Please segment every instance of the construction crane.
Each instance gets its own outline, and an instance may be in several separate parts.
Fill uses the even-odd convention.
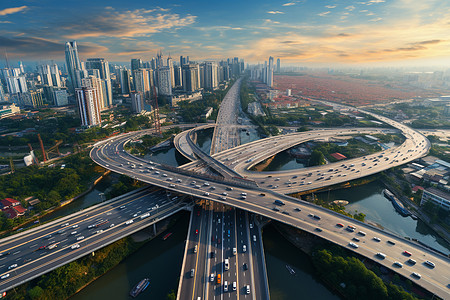
[[[41,149],[43,157],[43,161],[46,162],[47,160],[46,153],[44,147],[43,142],[39,133],[38,132],[38,137],[40,144]]]
[[[158,102],[157,94],[155,85],[153,85],[153,94],[154,98],[153,109],[153,116],[155,128],[155,133],[160,136],[162,135],[161,132],[159,113]]]
[[[52,154],[59,156],[61,155],[59,149],[59,144],[60,146],[63,142],[62,140],[58,140],[55,145],[48,149],[48,150],[46,154],[48,159],[51,153]]]

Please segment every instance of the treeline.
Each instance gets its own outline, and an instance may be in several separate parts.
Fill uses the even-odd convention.
[[[13,198],[20,201],[26,209],[28,206],[24,199],[31,196],[38,198],[41,202],[33,206],[33,210],[29,211],[23,216],[13,220],[5,218],[4,214],[0,214],[0,230],[8,230],[22,223],[30,216],[55,206],[59,206],[62,201],[70,199],[78,195],[87,189],[89,184],[96,175],[94,164],[86,153],[80,153],[67,157],[64,161],[66,166],[62,170],[60,166],[54,167],[44,167],[32,166],[18,169],[15,173],[7,175],[0,176],[0,198]],[[100,167],[96,169],[100,172]]]
[[[372,271],[367,269],[365,265],[357,258],[346,256],[341,249],[331,248],[333,249],[326,249],[316,250],[313,254],[312,260],[315,267],[320,276],[348,299],[365,299],[384,300],[382,299],[397,300],[401,299],[410,300],[418,299],[400,287],[392,283],[385,283]],[[397,276],[396,281],[405,286],[410,290],[412,286],[412,282],[406,279],[403,283]]]
[[[110,269],[115,266],[139,247],[139,245],[131,241],[131,238],[127,237],[118,241],[95,252],[95,256],[89,255],[86,256],[56,269],[48,273],[18,287],[8,292],[8,299],[15,300],[29,300],[66,299],[75,294],[78,290],[91,281],[107,272]]]

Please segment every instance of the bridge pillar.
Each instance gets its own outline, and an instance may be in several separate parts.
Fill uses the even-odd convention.
[[[153,226],[153,234],[155,237],[157,232],[156,229],[156,223],[154,223]]]

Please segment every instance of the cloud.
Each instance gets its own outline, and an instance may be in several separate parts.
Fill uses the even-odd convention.
[[[16,13],[21,12],[27,9],[29,7],[27,6],[19,6],[21,7],[6,8],[2,10],[0,10],[0,16],[3,16]]]
[[[434,40],[430,40],[418,42],[416,44],[424,45],[433,44],[437,44],[443,42],[443,40],[439,40],[438,39]]]
[[[382,20],[382,18],[380,17],[376,18],[375,18],[368,20],[371,22],[377,22]]]
[[[114,37],[118,38],[135,37],[148,37],[155,33],[161,32],[165,30],[174,30],[191,25],[196,22],[197,17],[192,15],[180,16],[179,14],[167,13],[165,9],[158,8],[149,10],[143,9],[138,9],[131,11],[118,11],[112,8],[100,12],[94,11],[85,14],[63,15],[58,19],[49,23],[47,26],[55,29],[52,33],[57,37],[63,36],[67,39],[81,39],[91,37]],[[41,30],[29,30],[30,34],[35,35],[49,35],[48,29],[43,26]]]
[[[287,3],[285,3],[281,6],[292,6],[296,4],[297,3],[291,2]]]
[[[351,5],[344,8],[349,11],[353,11],[355,8],[355,6]]]
[[[340,33],[335,36],[342,37],[348,37],[353,35],[346,33]]]
[[[320,13],[317,15],[322,17],[328,15],[330,12],[331,14],[331,11],[328,11]]]
[[[6,24],[13,23],[11,21],[0,21],[0,24]]]
[[[272,14],[284,14],[284,12],[278,11],[267,11],[267,13]]]
[[[332,9],[336,7],[336,5],[326,5],[325,8]]]
[[[8,55],[12,57],[43,58],[48,58],[63,57],[65,45],[59,42],[41,38],[31,37],[10,37],[0,36],[0,48],[8,50]],[[108,51],[106,47],[84,43],[78,43],[79,52],[85,55],[92,55]]]

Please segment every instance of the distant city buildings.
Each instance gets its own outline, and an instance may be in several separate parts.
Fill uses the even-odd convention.
[[[140,92],[132,92],[131,95],[131,104],[132,112],[136,114],[137,114],[141,113],[144,109],[144,98],[142,93]]]

